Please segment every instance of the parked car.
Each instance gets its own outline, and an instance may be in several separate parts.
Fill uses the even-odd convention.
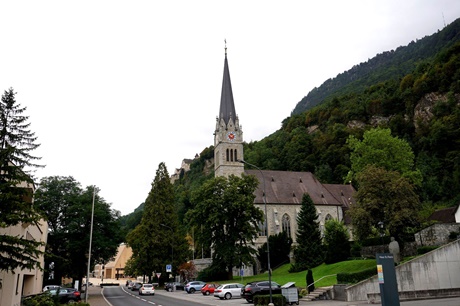
[[[213,294],[216,288],[219,287],[219,284],[208,283],[201,288],[201,293],[204,295],[208,295]]]
[[[43,292],[49,291],[47,290],[52,290],[60,288],[60,286],[58,285],[46,285],[45,287],[44,285]]]
[[[47,292],[53,296],[58,296],[58,299],[61,304],[73,303],[80,302],[81,300],[81,295],[79,291],[73,288],[68,288],[58,287],[60,288],[48,290]]]
[[[146,294],[151,295],[155,295],[155,290],[153,284],[143,284],[139,289],[139,295],[142,295]]]
[[[185,286],[185,284],[184,283],[176,282],[165,283],[164,288],[165,290],[170,292],[174,290],[181,291],[183,291]]]
[[[246,299],[248,303],[252,303],[255,295],[264,295],[269,294],[270,289],[269,282],[270,281],[254,281],[256,282],[251,282],[247,284],[244,288],[241,289],[241,297]],[[271,281],[272,294],[281,294],[281,287],[278,283]]]
[[[231,283],[223,285],[222,285],[216,288],[214,292],[214,297],[217,297],[221,299],[230,299],[233,297],[241,297],[241,292],[244,287],[244,285],[239,283]]]
[[[137,282],[133,283],[133,284],[131,288],[131,291],[137,291],[142,287],[142,283],[140,282]]]
[[[207,283],[200,281],[192,281],[187,283],[184,288],[185,291],[190,294],[190,293],[194,293],[195,291],[199,291]]]

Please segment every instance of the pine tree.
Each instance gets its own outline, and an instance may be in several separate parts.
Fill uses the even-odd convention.
[[[15,93],[11,87],[2,96],[0,104],[0,203],[1,207],[0,220],[0,229],[21,224],[32,224],[40,221],[41,217],[31,204],[33,195],[34,184],[32,176],[31,169],[38,166],[33,162],[40,158],[32,156],[31,152],[39,146],[36,142],[37,138],[29,129],[28,116],[23,115],[26,109],[16,102]],[[12,236],[1,234],[0,239],[1,250],[0,255],[0,270],[10,271],[16,268],[29,269],[40,266],[37,258],[42,253],[38,248],[42,245],[39,241],[29,240],[24,237]]]
[[[160,163],[155,176],[152,188],[145,202],[143,215],[140,224],[132,231],[128,234],[127,239],[133,251],[133,260],[137,269],[137,273],[145,275],[151,276],[153,272],[160,272],[164,275],[166,265],[171,263],[173,275],[178,269],[179,265],[185,261],[188,247],[184,232],[180,229],[177,212],[175,208],[173,185],[171,184],[168,172],[164,163]]]
[[[317,223],[318,216],[313,202],[307,192],[303,197],[299,214],[297,218],[298,230],[296,234],[297,246],[294,250],[295,263],[291,267],[289,272],[297,272],[309,269],[315,267],[323,262],[323,251],[321,235],[318,222]]]

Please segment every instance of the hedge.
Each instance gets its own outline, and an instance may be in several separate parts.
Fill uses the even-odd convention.
[[[268,295],[256,295],[255,297],[254,295],[253,301],[255,306],[267,306],[270,302],[270,296]],[[283,306],[286,304],[286,300],[284,296],[281,294],[276,294],[272,295],[272,302],[273,302],[275,306]]]
[[[377,274],[377,269],[378,268],[374,267],[359,272],[351,273],[338,273],[337,276],[337,283],[341,284],[346,283],[357,283],[361,281],[371,277]]]

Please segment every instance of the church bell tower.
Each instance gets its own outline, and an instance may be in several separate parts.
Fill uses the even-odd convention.
[[[221,176],[227,177],[231,175],[241,176],[244,171],[244,164],[237,160],[243,160],[243,134],[238,117],[236,114],[228,65],[227,54],[227,49],[225,45],[225,55],[222,89],[219,115],[216,119],[216,126],[214,134],[214,153],[215,175],[216,177]]]

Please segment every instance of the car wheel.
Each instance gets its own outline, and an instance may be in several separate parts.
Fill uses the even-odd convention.
[[[210,295],[210,293],[211,292],[207,291],[206,290],[205,295]]]
[[[231,293],[227,292],[225,295],[225,299],[231,299],[232,297]]]
[[[194,287],[193,289],[192,287],[190,290],[190,294],[191,292],[193,294],[195,291]]]

